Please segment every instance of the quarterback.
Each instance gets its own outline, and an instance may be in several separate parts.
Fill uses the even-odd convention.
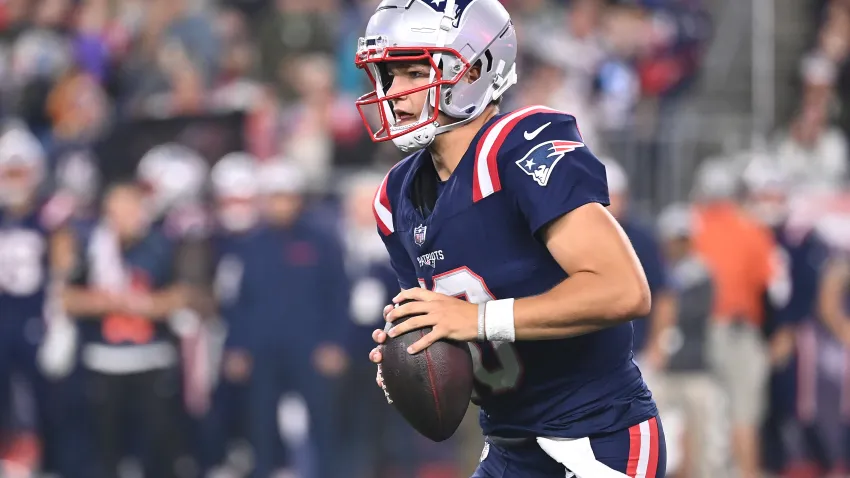
[[[372,334],[376,342],[422,327],[434,328],[408,350],[414,354],[443,338],[469,342],[475,366],[475,400],[481,407],[480,422],[486,438],[484,454],[473,478],[550,478],[665,477],[666,457],[664,436],[657,408],[633,358],[631,318],[649,313],[650,294],[641,266],[627,238],[607,210],[608,196],[605,168],[584,143],[574,117],[542,106],[532,106],[508,113],[498,111],[503,93],[516,83],[517,39],[509,14],[497,0],[383,0],[359,41],[356,63],[371,79],[375,90],[356,101],[374,141],[391,141],[410,155],[389,171],[374,199],[374,214],[402,290],[392,302],[413,301],[384,309],[388,327]],[[380,344],[370,354],[371,361],[381,364]],[[394,327],[393,321],[407,315],[420,315]]]

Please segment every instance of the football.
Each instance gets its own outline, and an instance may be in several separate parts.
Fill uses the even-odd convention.
[[[383,348],[382,374],[386,393],[394,406],[411,426],[424,436],[436,442],[444,441],[454,434],[468,409],[473,387],[473,371],[471,355],[467,343],[444,340],[436,342],[425,350],[413,355],[406,352],[408,347],[430,332],[431,328],[427,327],[409,332],[394,338],[387,338]],[[396,320],[394,324],[409,320],[412,316]]]

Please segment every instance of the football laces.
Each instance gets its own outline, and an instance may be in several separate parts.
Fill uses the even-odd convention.
[[[378,364],[377,371],[377,379],[380,381],[382,390],[389,405],[393,403],[393,402],[387,390],[382,374],[382,369],[380,364]]]

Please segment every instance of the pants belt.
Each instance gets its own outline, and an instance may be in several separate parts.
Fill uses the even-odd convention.
[[[526,447],[532,445],[536,445],[536,439],[531,437],[515,438],[509,438],[493,436],[485,436],[486,441],[495,446],[506,448],[511,448]]]

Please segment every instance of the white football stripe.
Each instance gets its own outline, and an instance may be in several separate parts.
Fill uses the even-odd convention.
[[[378,220],[391,232],[394,232],[392,212],[381,203],[381,196],[386,186],[389,174],[387,174],[383,180],[378,190],[374,199],[374,205]]]
[[[651,444],[651,428],[648,420],[639,424],[640,434],[640,451],[638,464],[635,478],[646,478],[647,469],[648,469]]]

